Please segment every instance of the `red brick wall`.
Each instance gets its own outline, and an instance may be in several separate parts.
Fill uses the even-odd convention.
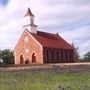
[[[32,63],[32,54],[35,53],[36,59],[36,63],[40,63],[39,64],[43,63],[43,53],[42,55],[43,51],[42,46],[37,42],[39,41],[36,41],[30,33],[26,30],[25,30],[22,35],[17,44],[14,50],[15,62],[15,64],[20,64],[20,56],[23,55],[24,61],[24,63],[26,59],[29,59],[29,62]],[[28,38],[28,42],[25,42],[25,38],[27,35],[29,39]],[[28,49],[29,51],[30,52],[26,52],[25,49]]]

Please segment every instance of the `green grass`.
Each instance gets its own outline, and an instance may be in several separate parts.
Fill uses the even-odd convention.
[[[81,73],[65,73],[67,72],[63,73],[47,72],[40,72],[24,71],[19,72],[21,71],[17,72],[0,72],[0,90],[90,90],[90,72],[88,73],[89,72]]]

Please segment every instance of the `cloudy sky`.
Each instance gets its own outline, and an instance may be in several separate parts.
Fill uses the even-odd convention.
[[[27,10],[27,7],[30,7],[31,9],[31,10],[35,16],[35,22],[38,26],[38,30],[49,32],[57,33],[57,32],[66,40],[70,43],[74,43],[76,47],[79,47],[79,51],[81,57],[82,56],[88,51],[90,51],[90,0],[0,0],[0,49],[4,49],[9,48],[13,50],[15,46],[23,31],[22,25],[23,27],[24,23],[24,16]]]

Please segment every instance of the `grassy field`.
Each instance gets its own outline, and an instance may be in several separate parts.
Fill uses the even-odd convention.
[[[32,71],[19,71],[17,72],[0,72],[0,90],[90,90],[90,72],[76,73],[62,72],[64,73],[52,72],[45,72],[41,71],[40,73],[40,71],[38,72],[34,71],[36,72]]]

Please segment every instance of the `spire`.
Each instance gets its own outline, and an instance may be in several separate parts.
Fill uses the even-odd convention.
[[[31,11],[30,8],[28,8],[27,13],[24,15],[27,16],[29,15],[34,17],[34,16]]]
[[[27,29],[31,32],[33,33],[37,33],[37,25],[35,25],[34,20],[34,16],[31,11],[30,8],[28,8],[26,13],[24,17],[24,19],[25,23],[23,27],[26,29]]]

